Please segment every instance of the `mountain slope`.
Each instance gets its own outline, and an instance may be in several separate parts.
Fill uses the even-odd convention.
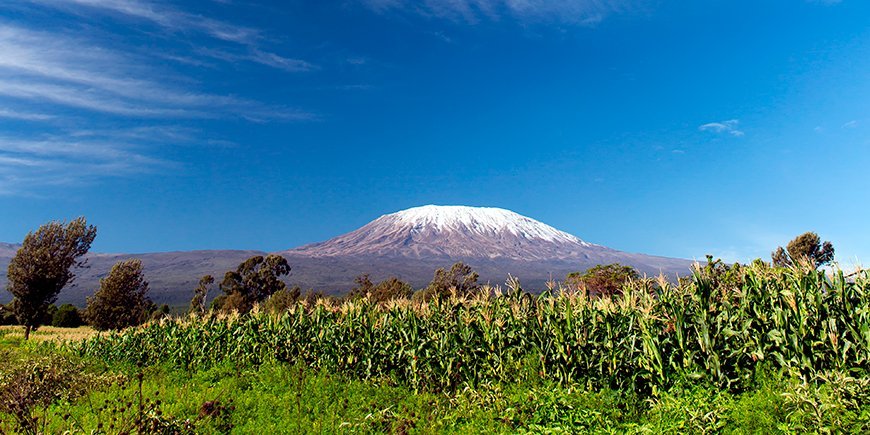
[[[465,257],[498,258],[520,260],[550,260],[574,258],[586,251],[601,248],[583,241],[574,236],[532,219],[504,209],[476,207],[427,205],[382,216],[357,230],[322,243],[304,246],[291,251],[316,257],[325,256],[391,255],[414,258],[447,257]]]
[[[210,250],[206,251],[196,251],[130,254],[115,254],[93,253],[86,255],[86,267],[75,269],[76,279],[59,294],[58,304],[69,303],[84,305],[87,297],[93,294],[99,287],[99,282],[117,261],[135,258],[142,260],[145,276],[149,283],[151,298],[157,303],[168,303],[174,305],[184,304],[191,299],[193,290],[201,276],[211,273],[219,283],[225,272],[234,269],[243,261],[253,255],[266,255],[260,251]],[[8,255],[0,252],[0,302],[4,303],[11,300],[11,294],[5,291],[6,285],[6,273],[9,262],[15,251]]]
[[[500,283],[510,273],[521,278],[531,289],[542,289],[548,278],[561,279],[569,272],[581,271],[598,264],[620,263],[630,265],[647,274],[656,275],[663,273],[670,276],[687,273],[692,262],[685,260],[628,253],[589,243],[575,236],[511,211],[497,208],[427,205],[382,216],[359,229],[323,242],[285,251],[281,254],[297,259],[316,259],[333,262],[338,269],[343,265],[354,264],[353,270],[378,276],[392,272],[420,287],[432,277],[433,266],[447,266],[456,261],[463,261],[475,267],[482,279]]]
[[[288,283],[336,294],[342,294],[352,287],[355,276],[368,272],[376,281],[394,275],[420,289],[430,281],[436,268],[449,266],[456,261],[462,261],[475,268],[484,283],[503,284],[508,274],[519,277],[527,290],[542,290],[549,279],[562,280],[568,272],[581,271],[598,264],[620,263],[632,266],[649,275],[665,274],[671,276],[689,273],[691,261],[623,252],[590,243],[535,220],[504,209],[476,207],[429,205],[384,215],[356,230],[329,240],[281,252],[293,267]],[[98,288],[100,280],[116,261],[136,257],[143,261],[145,275],[150,284],[152,298],[159,303],[186,304],[192,296],[192,291],[201,275],[212,274],[219,282],[224,273],[251,256],[266,254],[259,251],[212,250],[139,254],[88,254],[88,268],[77,271],[78,280],[59,294],[59,303],[85,304],[85,298]],[[0,288],[5,288],[6,267],[19,245],[0,244]],[[0,290],[0,303],[12,298],[9,293]]]

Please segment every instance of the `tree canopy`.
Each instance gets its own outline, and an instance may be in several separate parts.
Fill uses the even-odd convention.
[[[633,267],[622,265],[618,263],[603,265],[597,265],[582,273],[578,272],[569,273],[566,278],[566,282],[570,288],[586,291],[589,296],[603,295],[610,296],[621,293],[621,289],[626,282],[630,280],[634,280],[639,278],[639,274]]]
[[[80,217],[67,223],[53,221],[43,225],[35,231],[27,234],[21,247],[8,265],[8,289],[13,295],[11,307],[19,323],[25,326],[25,339],[29,338],[30,332],[44,323],[49,306],[55,302],[60,291],[75,279],[74,268],[83,266],[86,262],[78,260],[87,253],[96,235],[96,227],[87,224],[85,218]]]
[[[786,248],[778,247],[772,254],[772,261],[775,266],[785,267],[794,265],[796,262],[805,261],[809,261],[812,266],[816,268],[831,263],[834,258],[834,248],[830,241],[826,241],[822,242],[820,237],[814,232],[807,232],[798,236],[787,244]]]
[[[150,312],[154,310],[154,305],[148,297],[148,283],[144,278],[141,260],[134,259],[120,261],[114,265],[107,276],[100,281],[100,289],[91,297],[87,298],[87,305],[85,316],[89,324],[96,329],[100,330],[117,329],[138,325],[146,321]]]
[[[424,291],[423,298],[428,299],[439,297],[446,297],[455,292],[457,296],[470,296],[476,293],[480,288],[478,281],[479,275],[468,265],[461,262],[456,262],[448,271],[443,268],[436,269],[433,279]]]
[[[225,293],[225,297],[220,299],[217,307],[225,311],[237,311],[241,313],[248,313],[255,304],[263,301],[278,291],[286,289],[286,285],[280,277],[289,275],[291,269],[286,259],[279,255],[271,254],[265,257],[261,256],[254,256],[241,263],[235,271],[228,271],[220,285],[221,290]]]
[[[391,277],[376,284],[372,282],[368,274],[359,275],[355,280],[356,286],[348,293],[347,298],[352,300],[366,297],[373,302],[380,303],[386,302],[395,299],[410,298],[414,291],[411,285],[403,281],[396,277]]]

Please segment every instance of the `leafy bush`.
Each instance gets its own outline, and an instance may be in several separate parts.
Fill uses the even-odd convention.
[[[83,325],[83,321],[78,309],[74,306],[70,304],[62,304],[54,314],[51,325],[56,327],[75,328]]]
[[[46,411],[49,406],[61,400],[68,401],[80,396],[96,386],[119,381],[121,378],[111,375],[93,375],[84,370],[84,365],[60,354],[54,354],[46,356],[31,355],[18,360],[4,361],[4,368],[0,373],[0,421],[5,417],[11,419],[16,431],[21,433],[34,434],[45,433],[44,428],[50,416]]]

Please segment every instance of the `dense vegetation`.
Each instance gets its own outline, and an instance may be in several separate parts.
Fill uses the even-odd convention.
[[[681,285],[641,279],[627,282],[616,296],[595,298],[563,288],[537,297],[520,291],[516,281],[504,292],[482,286],[474,295],[374,303],[364,297],[336,304],[323,299],[315,303],[301,299],[282,313],[255,310],[247,315],[193,315],[184,319],[165,319],[139,327],[56,345],[11,346],[0,355],[0,429],[26,432],[26,422],[37,421],[34,432],[102,433],[247,433],[255,431],[398,433],[421,432],[684,432],[865,432],[870,429],[870,380],[866,374],[870,352],[870,272],[828,275],[811,267],[774,268],[761,263],[734,269],[712,261]],[[34,392],[30,401],[4,400],[24,388]]]
[[[168,362],[192,371],[207,368],[227,359],[256,365],[270,360],[297,364],[363,379],[385,379],[420,390],[436,391],[514,380],[518,372],[533,370],[541,377],[562,383],[621,389],[652,394],[685,379],[735,390],[744,389],[762,365],[811,377],[832,370],[865,372],[870,361],[870,276],[866,271],[850,279],[839,272],[831,276],[814,269],[776,269],[761,264],[745,268],[740,288],[714,287],[713,278],[699,271],[687,286],[641,280],[624,285],[621,296],[589,299],[579,292],[532,296],[515,287],[503,295],[435,299],[429,303],[394,302],[385,306],[360,301],[338,304],[296,305],[283,315],[258,314],[241,316],[195,318],[155,323],[119,334],[101,335],[76,346],[77,352],[107,360],[147,365]]]
[[[805,233],[772,254],[772,262],[728,265],[711,257],[679,282],[641,277],[632,268],[612,263],[571,275],[539,296],[523,291],[518,280],[509,277],[506,289],[479,284],[473,268],[461,263],[436,271],[430,285],[417,291],[395,277],[376,284],[363,274],[347,297],[339,299],[288,287],[281,279],[291,268],[280,256],[253,257],[225,275],[219,286],[223,294],[206,304],[215,278],[205,275],[193,293],[189,314],[176,319],[150,302],[141,262],[119,262],[101,283],[83,316],[74,306],[53,307],[57,286],[74,278],[68,269],[87,248],[95,231],[81,220],[73,222],[82,229],[70,232],[70,224],[51,223],[32,234],[12,265],[20,271],[15,287],[16,302],[0,318],[7,322],[12,314],[27,325],[20,338],[0,327],[0,433],[162,434],[284,432],[381,432],[546,433],[869,432],[870,424],[870,271],[817,270],[833,258],[833,247],[813,233]],[[88,328],[38,330],[41,324],[76,327],[85,319],[100,333]],[[67,246],[69,253],[58,262],[46,253]],[[50,280],[39,280],[40,266],[51,272]],[[67,338],[44,342],[47,333]],[[39,340],[26,342],[33,330]]]

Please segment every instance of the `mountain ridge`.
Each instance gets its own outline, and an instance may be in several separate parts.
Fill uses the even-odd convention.
[[[382,255],[418,258],[434,256],[455,257],[508,258],[516,260],[548,260],[573,258],[587,250],[608,248],[586,242],[577,237],[530,218],[505,209],[490,207],[446,206],[426,205],[384,215],[353,231],[322,242],[311,244],[285,251],[316,256],[365,255]]]
[[[287,258],[292,269],[288,284],[339,294],[350,290],[356,276],[368,272],[374,280],[395,276],[418,288],[426,286],[437,267],[447,267],[460,260],[478,271],[483,282],[503,283],[508,274],[519,277],[527,290],[542,290],[550,279],[563,279],[567,273],[585,270],[598,264],[620,263],[632,266],[648,275],[664,274],[670,277],[688,272],[693,261],[625,252],[590,243],[531,218],[503,209],[490,207],[443,206],[427,205],[384,215],[355,230],[324,241],[277,252]],[[60,293],[58,303],[84,304],[85,298],[98,288],[99,282],[115,262],[130,258],[141,258],[154,302],[179,305],[188,302],[199,278],[210,273],[219,282],[224,273],[251,256],[267,254],[257,250],[197,250],[133,254],[113,253],[91,253],[86,256],[89,267],[77,271],[78,279]],[[0,287],[5,288],[6,268],[18,245],[0,243]],[[0,302],[7,302],[12,296],[0,291]]]

